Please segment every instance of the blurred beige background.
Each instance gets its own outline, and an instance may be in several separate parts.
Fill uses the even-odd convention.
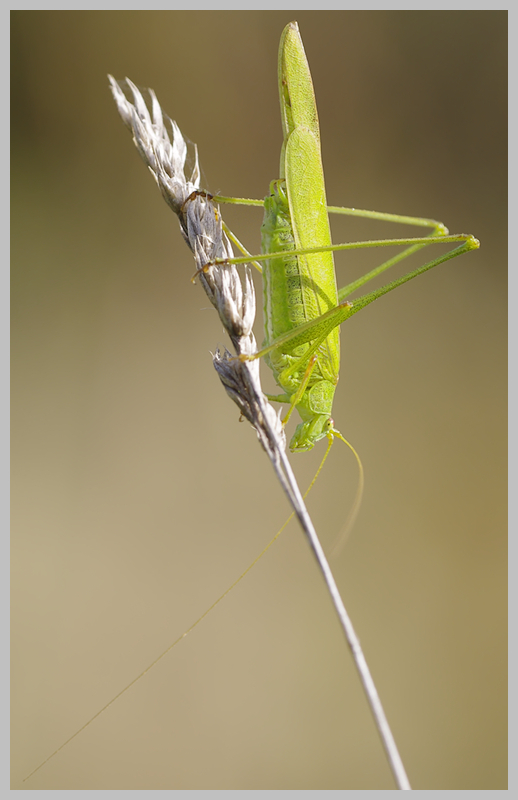
[[[36,789],[390,789],[392,779],[347,648],[308,547],[292,525],[252,572],[184,642],[25,784],[21,781],[192,624],[253,560],[289,513],[268,461],[219,384],[208,352],[228,342],[200,287],[190,283],[194,263],[168,210],[119,119],[105,73],[154,88],[164,109],[198,145],[207,189],[229,195],[263,197],[277,172],[281,140],[276,77],[277,46],[284,24],[297,18],[315,82],[329,203],[440,218],[455,232],[474,233],[482,249],[430,272],[355,316],[342,330],[342,367],[334,417],[337,425],[361,453],[367,477],[363,506],[346,548],[331,564],[362,642],[414,788],[503,789],[507,784],[505,448],[506,434],[506,13],[497,12],[23,12],[12,13],[13,145],[13,286],[12,787]],[[356,490],[357,474],[351,454],[338,444],[308,503],[327,551],[339,535]],[[260,211],[232,209],[225,218],[251,250],[259,249]],[[332,227],[335,241],[401,235],[400,229],[344,221]],[[371,254],[337,256],[338,282],[343,285],[380,258]],[[323,453],[324,445],[292,459],[302,486],[308,483]]]

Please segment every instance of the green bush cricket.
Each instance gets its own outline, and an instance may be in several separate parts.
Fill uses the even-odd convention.
[[[282,33],[279,56],[279,86],[283,132],[280,177],[271,183],[271,194],[263,201],[218,197],[218,201],[254,205],[264,205],[265,216],[262,228],[262,254],[252,257],[229,231],[229,237],[246,253],[243,258],[227,259],[225,263],[266,262],[263,271],[265,302],[265,346],[251,358],[264,357],[283,393],[268,399],[290,405],[285,422],[296,408],[302,419],[290,443],[292,452],[308,451],[322,438],[342,437],[334,427],[331,410],[339,369],[339,327],[344,321],[379,297],[446,260],[478,247],[479,243],[474,237],[462,234],[451,237],[441,223],[419,218],[327,206],[320,148],[320,138],[315,100],[309,68],[296,23],[290,23]],[[337,245],[332,245],[328,217],[329,212],[427,227],[432,229],[430,236],[413,239],[374,240]],[[337,291],[332,251],[392,245],[406,246],[404,251]],[[390,283],[353,301],[347,299],[353,292],[384,271],[418,250],[433,243],[458,243],[457,248]],[[141,677],[143,672],[47,759],[44,764]],[[185,633],[147,668],[146,672],[184,637]],[[206,616],[206,612],[186,633],[191,630]],[[213,604],[213,608],[229,590]]]
[[[290,22],[282,33],[279,52],[278,75],[283,137],[280,165],[280,179],[271,183],[271,194],[264,201],[265,214],[262,229],[262,255],[251,256],[229,232],[232,239],[247,255],[227,262],[238,264],[253,258],[255,263],[264,260],[263,276],[265,323],[265,338],[262,349],[254,357],[265,357],[283,394],[275,396],[268,395],[268,400],[290,404],[286,422],[295,407],[302,418],[290,442],[292,452],[308,451],[323,437],[333,438],[338,435],[331,417],[332,402],[338,378],[340,358],[339,327],[344,321],[379,297],[446,260],[479,247],[479,243],[473,236],[461,234],[451,237],[443,224],[432,220],[327,206],[320,146],[320,134],[313,84],[297,24]],[[364,217],[432,228],[431,234],[425,238],[382,240],[332,245],[328,212]],[[332,251],[403,244],[405,250],[337,292]],[[351,302],[347,300],[351,293],[387,269],[423,247],[433,243],[459,243],[458,247],[378,289]],[[263,201],[216,197],[221,202],[262,205]]]

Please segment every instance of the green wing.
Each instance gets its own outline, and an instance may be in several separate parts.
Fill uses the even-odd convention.
[[[281,156],[281,177],[285,178],[292,225],[296,247],[301,249],[331,245],[331,241],[320,147],[320,137],[317,111],[311,75],[297,24],[291,22],[284,30],[280,41],[278,72],[281,113],[284,138]],[[302,283],[305,322],[309,322],[338,305],[333,256],[331,252],[298,256]],[[336,383],[339,367],[339,332],[336,328],[319,350],[318,360],[322,376]]]

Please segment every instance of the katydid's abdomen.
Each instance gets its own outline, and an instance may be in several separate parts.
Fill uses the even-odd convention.
[[[306,256],[282,256],[283,251],[293,250],[297,245],[294,234],[284,180],[272,181],[270,195],[265,198],[265,211],[262,229],[262,252],[277,254],[263,264],[265,339],[263,346],[267,347],[280,337],[313,320],[338,304],[334,280],[324,293],[310,274]],[[273,399],[294,404],[302,419],[290,443],[290,448],[293,452],[310,450],[319,439],[327,435],[333,426],[331,412],[334,393],[338,377],[339,349],[339,329],[335,328],[316,348],[314,363],[310,362],[313,347],[306,334],[302,343],[296,337],[266,355],[265,359],[272,370],[275,380],[285,394]],[[305,387],[295,403],[293,398]],[[312,337],[318,341],[318,331]]]

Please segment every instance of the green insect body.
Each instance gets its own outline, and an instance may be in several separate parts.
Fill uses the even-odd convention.
[[[283,393],[276,396],[267,395],[270,400],[290,405],[285,423],[295,408],[302,419],[290,443],[291,452],[310,450],[322,437],[342,436],[335,429],[330,413],[339,371],[339,328],[344,321],[380,297],[440,264],[479,247],[479,241],[471,235],[461,234],[449,235],[448,228],[436,220],[349,208],[327,206],[321,154],[318,118],[311,75],[297,24],[291,22],[284,30],[280,41],[278,71],[283,141],[280,164],[280,178],[271,183],[269,196],[263,201],[235,198],[219,197],[220,202],[264,206],[265,214],[262,229],[262,254],[254,256],[248,252],[231,232],[226,231],[245,256],[225,260],[220,263],[253,263],[263,272],[265,324],[265,339],[262,349],[252,356],[239,356],[244,360],[264,357]],[[432,229],[428,236],[332,244],[328,213],[334,213]],[[333,251],[398,245],[406,248],[399,253],[337,291],[333,257]],[[350,301],[346,299],[367,283],[410,256],[431,244],[457,244],[455,248],[379,288]]]
[[[290,24],[283,32],[279,52],[279,87],[284,138],[281,156],[281,180],[272,182],[270,196],[265,199],[265,214],[262,229],[262,253],[276,253],[263,267],[265,326],[264,349],[281,337],[337,307],[338,299],[332,252],[283,257],[283,251],[319,246],[331,246],[331,240],[320,150],[320,138],[317,112],[309,68],[296,26]],[[296,336],[289,342],[268,353],[265,358],[285,395],[273,399],[291,403],[297,396],[296,408],[302,419],[290,443],[293,452],[311,449],[318,440],[328,435],[333,427],[331,412],[340,363],[339,330],[337,326],[318,345],[318,330],[313,329],[310,340],[300,344]],[[312,365],[308,362],[313,348],[316,357]],[[303,393],[298,397],[299,390],[305,386]]]
[[[310,276],[304,256],[283,256],[282,251],[296,248],[288,202],[282,181],[273,181],[271,187],[271,195],[265,199],[265,214],[262,229],[262,252],[277,254],[263,264],[265,336],[263,347],[266,348],[278,338],[296,329],[337,305],[336,281],[331,281],[327,291]],[[317,349],[315,362],[304,392],[295,406],[303,421],[298,425],[289,448],[294,452],[308,450],[320,439],[329,434],[332,427],[331,413],[339,366],[339,329],[335,328]],[[295,337],[290,342],[271,351],[265,357],[265,361],[272,370],[275,380],[286,394],[272,399],[289,403],[301,387],[307,370],[309,342],[299,344]]]
[[[279,84],[283,138],[279,179],[272,182],[270,195],[263,201],[240,198],[217,197],[222,202],[264,207],[265,213],[262,229],[262,253],[255,256],[246,251],[237,238],[224,226],[228,237],[243,251],[244,257],[217,260],[201,268],[204,272],[216,264],[264,263],[265,323],[265,342],[260,352],[238,358],[246,360],[264,357],[284,393],[268,399],[290,404],[290,412],[296,407],[302,419],[290,443],[291,451],[309,450],[323,437],[343,436],[334,429],[331,410],[339,369],[339,326],[348,318],[378,298],[449,259],[478,248],[480,243],[472,235],[460,234],[449,236],[445,225],[434,220],[349,208],[327,207],[320,149],[320,137],[312,81],[297,24],[291,23],[283,30],[279,53]],[[427,237],[376,240],[332,245],[328,217],[329,212],[433,229]],[[402,252],[337,291],[332,251],[367,247],[382,247],[394,245],[406,247]],[[456,248],[377,289],[350,302],[345,299],[368,282],[422,248],[435,243],[458,244]],[[228,593],[229,589],[180,637],[134,680],[121,691],[28,776],[25,781],[57,754],[184,638]],[[134,140],[143,154],[140,126],[146,127],[146,120],[141,121]],[[134,116],[119,108],[126,125]],[[240,581],[256,562],[257,558],[233,585]],[[149,166],[156,177],[154,160]]]

